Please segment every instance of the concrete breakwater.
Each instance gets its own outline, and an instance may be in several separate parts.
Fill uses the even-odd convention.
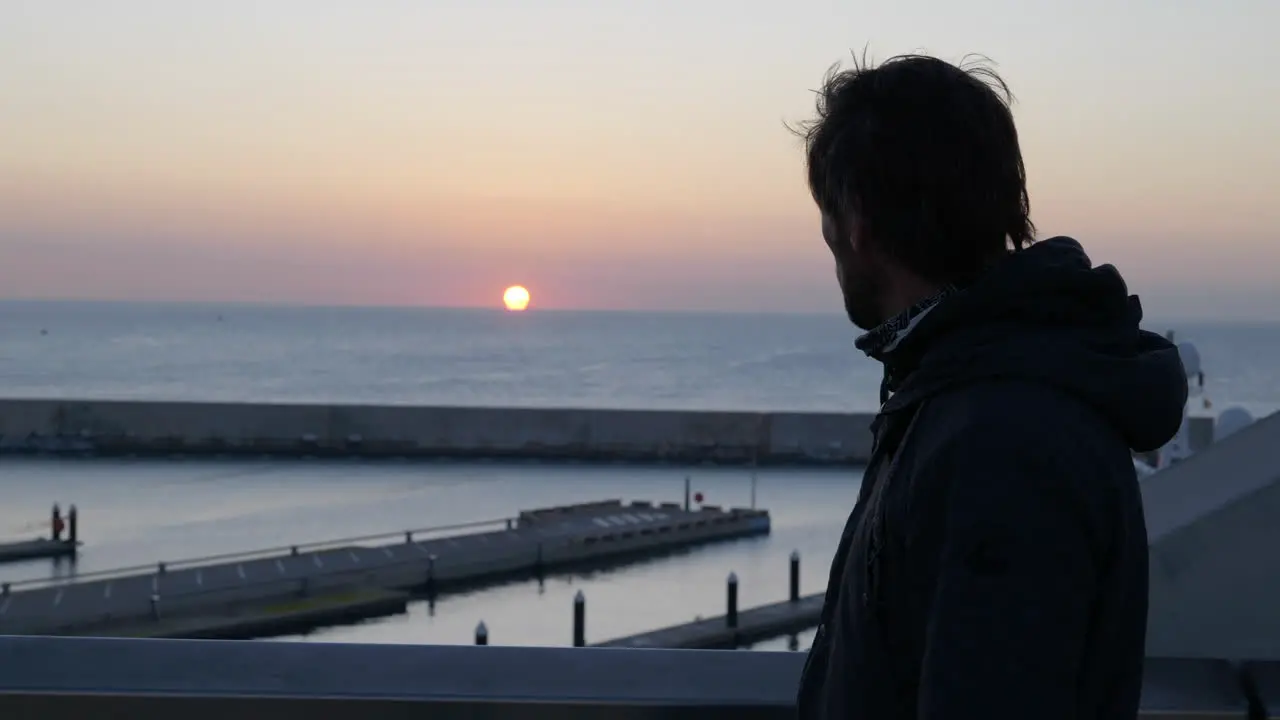
[[[241,455],[442,458],[487,458],[741,464],[861,464],[869,458],[871,413],[822,413],[483,407],[326,405],[74,400],[0,399],[0,452],[120,455]]]

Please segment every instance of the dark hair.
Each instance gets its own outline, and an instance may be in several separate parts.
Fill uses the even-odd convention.
[[[818,94],[816,118],[796,129],[806,143],[809,187],[818,206],[847,234],[853,221],[875,246],[932,282],[964,282],[978,275],[995,257],[1034,242],[1035,229],[1030,219],[1025,170],[1010,108],[1012,94],[998,74],[978,61],[957,66],[929,56],[901,55],[875,66],[855,56],[853,69],[831,68]]]

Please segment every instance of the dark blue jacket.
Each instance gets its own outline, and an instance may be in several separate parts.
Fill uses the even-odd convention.
[[[883,359],[892,394],[874,422],[874,452],[832,566],[821,627],[805,668],[799,700],[802,718],[1019,720],[1134,719],[1139,705],[1146,625],[1148,576],[1147,534],[1131,452],[1152,450],[1168,442],[1180,425],[1187,392],[1184,368],[1172,343],[1139,328],[1142,308],[1110,265],[1095,268],[1075,240],[1055,237],[1008,256],[970,286],[943,300]]]

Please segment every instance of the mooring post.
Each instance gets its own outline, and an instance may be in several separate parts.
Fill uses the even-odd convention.
[[[684,479],[684,511],[687,512],[690,510],[691,476],[686,475]]]
[[[299,551],[298,547],[295,545],[290,547],[290,555],[293,556],[297,556],[299,555]]]
[[[506,530],[510,531],[511,530],[513,529],[513,522],[511,518],[507,518],[505,522],[506,526]]]
[[[488,632],[485,624],[482,620],[477,626],[475,632],[475,645],[480,646],[488,645]]]
[[[62,526],[61,512],[59,506],[56,502],[52,507],[51,516],[51,536],[52,540],[57,541],[61,540]]]
[[[573,647],[585,647],[585,597],[583,592],[579,590],[574,597],[573,612]]]
[[[757,504],[757,474],[754,470],[751,474],[750,503],[750,508],[755,511]]]
[[[789,598],[791,602],[796,602],[799,600],[800,556],[797,549],[790,556],[789,587]]]
[[[78,536],[78,512],[76,507],[73,503],[69,508],[68,517],[68,541],[73,545],[77,544]]]
[[[162,575],[167,572],[167,568],[166,563],[160,561],[157,565],[157,574]]]
[[[735,573],[731,572],[728,577],[727,582],[727,602],[726,625],[730,628],[736,628],[738,623],[738,579]]]
[[[413,543],[413,531],[405,531],[405,544],[409,544]]]

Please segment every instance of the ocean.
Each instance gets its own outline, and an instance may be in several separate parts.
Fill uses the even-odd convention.
[[[880,369],[851,346],[856,333],[841,316],[488,311],[0,302],[0,396],[17,397],[780,410],[865,411],[876,407]],[[525,508],[602,499],[679,500],[686,474],[713,504],[740,505],[750,502],[750,470],[741,468],[428,462],[145,460],[59,460],[0,457],[0,539],[27,538],[44,529],[50,503],[77,503],[85,546],[75,567],[44,561],[0,566],[0,580],[20,580],[505,516]],[[589,643],[724,612],[724,580],[731,570],[739,576],[742,607],[785,599],[788,555],[802,554],[802,592],[820,592],[846,516],[858,494],[860,471],[771,468],[758,472],[758,502],[774,517],[771,536],[726,543],[603,571],[555,575],[411,604],[409,614],[287,638],[301,642],[470,643],[476,623],[485,621],[493,644],[568,644],[573,594],[582,589],[588,600]],[[1259,416],[1280,408],[1280,325],[1175,323],[1152,325],[1198,345],[1214,410],[1240,404]],[[753,645],[774,650],[808,647],[810,633]]]
[[[553,406],[755,410],[865,411],[876,408],[880,367],[852,347],[856,331],[841,315],[707,314],[410,309],[266,307],[242,305],[159,305],[96,303],[0,302],[0,396],[280,402]],[[1206,371],[1207,394],[1219,408],[1238,403],[1258,415],[1280,409],[1280,324],[1182,323],[1171,321],[1150,326],[1161,333],[1169,329],[1199,347]]]

